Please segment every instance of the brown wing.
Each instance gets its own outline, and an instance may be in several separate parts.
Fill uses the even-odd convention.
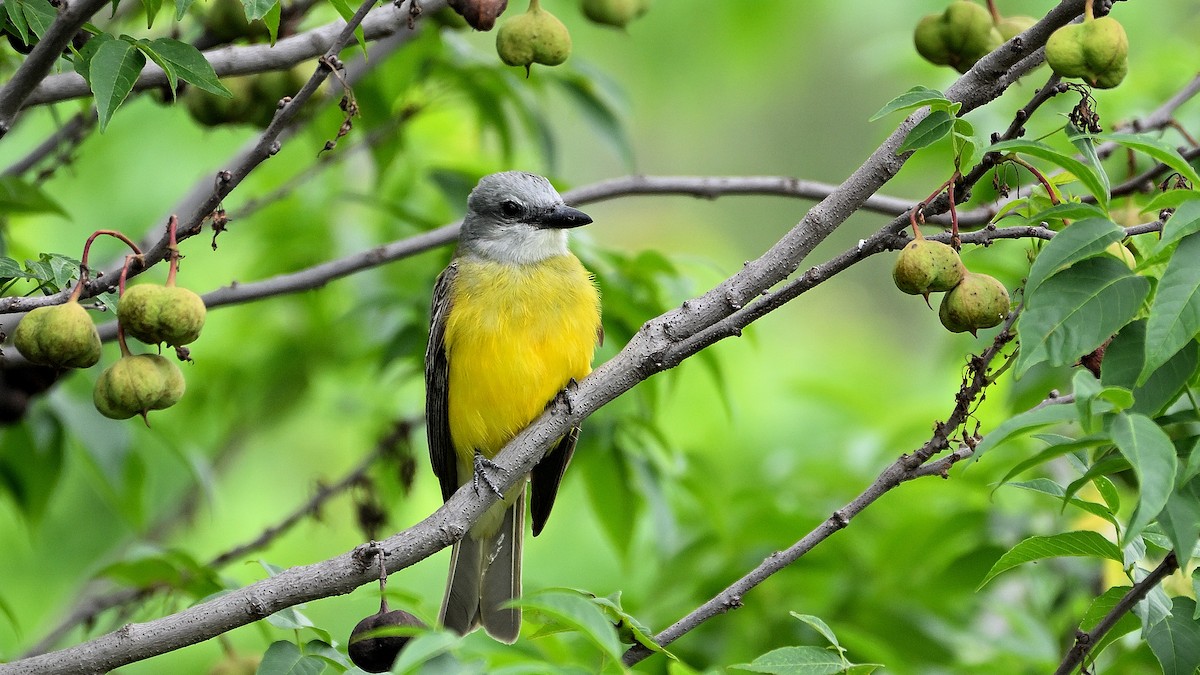
[[[536,537],[545,525],[555,500],[558,489],[566,469],[575,450],[580,430],[577,425],[567,433],[533,469],[531,473],[530,502],[530,510],[532,518],[532,533]]]
[[[446,324],[451,306],[450,288],[457,273],[456,263],[451,263],[439,276],[434,288],[431,311],[431,328],[425,358],[426,404],[426,427],[430,457],[433,470],[439,480],[443,499],[448,500],[459,487],[456,453],[451,440],[448,409],[448,394],[449,384],[448,361],[444,343]]]

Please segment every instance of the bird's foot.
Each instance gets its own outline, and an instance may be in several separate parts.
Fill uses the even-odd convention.
[[[493,479],[493,475],[498,475],[502,476],[503,471],[501,467],[481,454],[477,452],[474,456],[473,487],[477,493],[480,491],[480,482],[484,485],[501,500],[504,500],[504,495],[497,485],[497,481]]]
[[[574,378],[570,378],[562,390],[561,390],[546,404],[545,409],[548,409],[556,404],[561,403],[565,406],[568,414],[573,414],[573,399],[578,388],[578,383]]]

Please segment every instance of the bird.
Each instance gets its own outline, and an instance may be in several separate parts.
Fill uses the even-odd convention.
[[[517,170],[485,175],[470,193],[456,253],[437,279],[432,300],[429,338],[425,358],[427,436],[432,467],[446,501],[463,485],[484,483],[498,493],[486,475],[494,456],[565,391],[591,372],[592,357],[602,338],[600,294],[594,277],[568,249],[567,230],[593,222],[587,214],[568,205],[545,177]],[[453,547],[439,623],[462,635],[480,626],[494,639],[511,644],[518,639],[522,611],[506,604],[519,596],[527,493],[534,537],[543,529],[580,434],[575,425],[552,446],[527,477],[503,494]]]

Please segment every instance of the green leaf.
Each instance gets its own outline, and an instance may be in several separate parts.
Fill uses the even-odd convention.
[[[957,168],[972,165],[977,148],[974,136],[974,128],[966,119],[956,118],[952,129],[952,139],[955,156],[955,164]]]
[[[274,4],[278,4],[279,0],[240,0],[244,10],[247,21],[253,21],[261,19],[268,13]]]
[[[129,41],[120,38],[102,43],[89,62],[89,81],[95,97],[100,132],[104,131],[113,114],[132,90],[133,86],[146,62],[145,56]]]
[[[0,493],[7,492],[11,497],[23,516],[34,524],[39,524],[51,501],[63,469],[64,443],[65,438],[63,426],[59,419],[43,411],[28,414],[20,424],[0,429]]]
[[[1157,195],[1153,198],[1141,209],[1141,213],[1152,213],[1157,214],[1158,211],[1168,208],[1177,208],[1190,201],[1194,201],[1200,198],[1200,191],[1193,189],[1171,189]]]
[[[1008,483],[1012,486],[1053,496],[1064,502],[1106,520],[1114,525],[1118,525],[1115,515],[1107,506],[1073,497],[1068,498],[1064,488],[1048,478],[1040,478],[1029,481]]]
[[[23,214],[52,213],[67,217],[67,213],[58,202],[54,199],[38,184],[24,180],[17,176],[5,176],[0,178],[0,214]]]
[[[163,0],[141,0],[141,2],[146,14],[147,24],[147,28],[151,28],[156,16],[161,9]]]
[[[1014,465],[998,483],[997,488],[1007,483],[1015,477],[1035,467],[1062,456],[1079,451],[1111,444],[1111,438],[1103,434],[1091,434],[1080,439],[1076,439],[1048,434],[1043,434],[1035,437],[1048,443],[1048,446],[1033,456]],[[1067,489],[1066,494],[1074,494],[1075,490]],[[1068,408],[1070,406],[1058,406]]]
[[[1075,531],[1046,536],[1032,536],[1019,543],[999,558],[978,587],[983,588],[992,579],[1003,572],[1025,563],[1050,558],[1072,556],[1093,557],[1112,560],[1122,564],[1123,559],[1119,548],[1100,534],[1093,531]]]
[[[1145,351],[1146,320],[1140,319],[1123,327],[1106,348],[1102,364],[1101,381],[1102,385],[1114,385],[1131,388],[1135,400],[1129,411],[1145,414],[1152,417],[1157,415],[1176,399],[1200,364],[1200,355],[1195,342],[1190,343],[1153,372],[1141,386],[1135,385],[1143,367]]]
[[[567,75],[553,79],[574,102],[576,107],[599,137],[615,150],[626,169],[632,171],[635,165],[633,147],[616,110],[603,98],[602,93],[591,78],[578,75]]]
[[[1094,196],[1101,207],[1107,211],[1109,196],[1102,180],[1090,167],[1071,156],[1055,149],[1050,146],[1035,140],[1015,139],[994,144],[985,150],[985,152],[1015,152],[1039,158],[1057,165],[1070,173],[1083,184],[1086,189]]]
[[[1079,625],[1080,630],[1084,632],[1091,632],[1117,605],[1132,587],[1126,586],[1111,587],[1101,595],[1094,599],[1085,614]],[[1140,623],[1136,615],[1126,612],[1091,648],[1088,655],[1093,658],[1097,656],[1109,645],[1121,637],[1139,628]]]
[[[1200,232],[1184,237],[1172,257],[1159,283],[1147,322],[1145,342],[1145,359],[1137,383],[1142,384],[1147,381],[1151,374],[1200,334],[1200,266],[1195,265],[1200,253]]]
[[[1123,229],[1106,218],[1089,217],[1071,224],[1055,235],[1038,254],[1031,267],[1026,285],[1026,297],[1030,297],[1045,280],[1079,261],[1103,253],[1106,247],[1123,239],[1125,234]],[[1044,217],[1045,212],[1038,217]]]
[[[917,108],[937,102],[947,105],[951,103],[942,92],[922,86],[916,86],[888,102],[876,113],[869,118],[870,122],[876,121],[894,112]]]
[[[760,656],[750,663],[731,665],[730,668],[759,673],[766,673],[774,675],[831,675],[844,672],[847,664],[837,652],[828,649],[809,646],[789,646],[773,650]]]
[[[581,463],[589,479],[586,483],[587,494],[594,513],[608,539],[622,555],[628,554],[630,542],[629,533],[635,528],[641,500],[634,490],[635,482],[631,477],[626,456],[616,444],[613,430],[610,425],[605,425],[596,438],[586,441],[588,449],[586,453],[577,453],[575,460]]]
[[[1196,608],[1196,601],[1190,598],[1180,596],[1172,599],[1171,612],[1165,619],[1151,626],[1145,633],[1145,639],[1163,668],[1164,675],[1193,675],[1200,665],[1200,624],[1192,618]]]
[[[159,38],[148,42],[154,52],[162,59],[171,64],[179,78],[205,91],[232,99],[232,94],[220,81],[211,65],[197,49],[193,46],[171,38]]]
[[[354,667],[348,656],[331,645],[328,641],[322,640],[311,640],[303,645],[303,653],[307,656],[316,657],[337,668],[339,672],[343,672]]]
[[[313,622],[296,606],[285,608],[266,617],[266,620],[273,626],[286,630],[298,630],[315,626]]]
[[[188,10],[195,0],[175,0],[175,20],[180,21],[186,14]]]
[[[1114,142],[1131,149],[1148,155],[1159,162],[1169,167],[1184,177],[1194,186],[1200,186],[1200,175],[1179,153],[1176,149],[1159,139],[1148,135],[1121,133],[1109,133],[1094,135],[1097,140]]]
[[[462,637],[447,631],[431,631],[415,637],[406,644],[393,665],[391,672],[397,675],[424,672],[422,668],[429,661],[445,654],[453,647],[461,641]]]
[[[301,653],[300,648],[294,643],[287,641],[277,641],[272,643],[264,654],[256,675],[319,675],[326,667],[325,661],[314,656],[307,656]]]
[[[795,612],[790,612],[791,616],[807,624],[823,636],[838,652],[843,653],[845,651],[841,646],[831,628],[821,619],[813,615],[800,614]]]
[[[1052,222],[1056,220],[1080,220],[1097,218],[1108,221],[1107,216],[1103,210],[1093,204],[1073,201],[1053,205],[1028,218],[1029,223]],[[1071,227],[1079,224],[1075,223]]]
[[[1070,405],[1047,405],[1020,413],[999,424],[995,429],[985,435],[984,439],[978,444],[971,460],[976,461],[986,452],[1017,436],[1027,434],[1035,430],[1051,425],[1078,420],[1077,411]]]
[[[1164,431],[1152,419],[1140,414],[1118,413],[1114,419],[1110,431],[1119,451],[1129,462],[1138,478],[1139,488],[1138,503],[1127,529],[1126,538],[1135,536],[1163,510],[1174,488],[1177,466],[1177,461],[1174,446]]]
[[[1186,565],[1188,553],[1193,551],[1200,540],[1200,481],[1192,480],[1172,493],[1163,511],[1159,514],[1158,521],[1166,535],[1170,540],[1173,550],[1177,551],[1181,564]]]
[[[1149,281],[1132,273],[1124,263],[1110,256],[1099,256],[1082,260],[1044,281],[1035,292],[1027,296],[1026,308],[1018,322],[1017,329],[1021,345],[1015,367],[1017,378],[1035,364],[1046,361],[1055,366],[1071,365],[1081,357],[1095,349],[1135,317],[1149,291]]]
[[[914,151],[928,146],[936,142],[950,133],[955,119],[950,113],[942,110],[934,110],[910,130],[903,142],[896,152],[897,156],[909,151]]]
[[[48,0],[22,0],[19,5],[25,21],[29,29],[36,37],[40,39],[53,22],[57,19],[58,13]]]
[[[330,0],[330,3],[344,20],[349,22],[356,10],[350,6],[346,0]],[[364,55],[367,53],[367,49],[365,35],[360,24],[355,30],[355,36]],[[251,2],[264,2],[267,0],[243,0],[244,3]],[[249,15],[249,8],[247,11]]]
[[[614,626],[607,619],[602,609],[593,602],[576,591],[562,590],[547,590],[523,597],[516,601],[521,607],[536,610],[581,633],[610,657],[619,661],[624,651],[619,640]]]
[[[1109,194],[1111,190],[1111,183],[1096,152],[1095,146],[1092,137],[1081,132],[1075,127],[1069,124],[1066,128],[1066,134],[1068,138],[1101,180],[1104,194]]]
[[[274,46],[278,38],[278,30],[282,15],[282,2],[277,2],[273,3],[262,19],[268,31],[270,45]]]
[[[140,51],[163,70],[168,80],[168,84],[173,98],[178,86],[178,77],[173,63],[163,57],[155,50],[155,46],[153,42],[144,39],[140,39],[135,43]]]
[[[27,21],[25,14],[21,7],[21,0],[12,0],[11,3],[7,2],[2,6],[6,15],[8,16],[13,27],[21,41],[27,45],[32,42]]]
[[[1196,232],[1200,232],[1200,200],[1190,200],[1180,205],[1164,225],[1159,243],[1155,250],[1149,257],[1153,258],[1158,256],[1178,241]]]

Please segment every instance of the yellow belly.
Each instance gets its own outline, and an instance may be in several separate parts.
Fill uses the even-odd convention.
[[[449,422],[451,438],[462,463],[478,451],[488,458],[494,456],[512,437],[542,413],[547,403],[573,378],[578,380],[589,374],[600,322],[599,296],[592,277],[572,254],[528,265],[513,265],[460,259],[456,279],[451,290],[452,308],[446,324],[445,345],[449,369]]]

